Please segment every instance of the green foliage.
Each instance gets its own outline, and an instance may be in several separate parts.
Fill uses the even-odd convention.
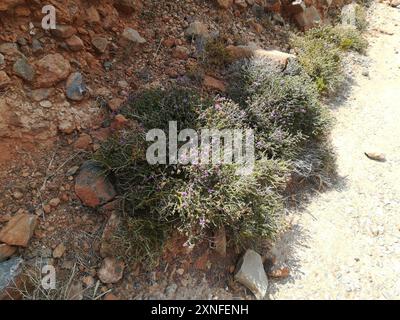
[[[340,52],[336,45],[333,44],[322,37],[306,36],[302,37],[295,37],[293,40],[293,44],[298,54],[298,60],[305,71],[315,82],[320,93],[333,93],[341,85],[343,78]]]
[[[205,53],[203,63],[207,68],[220,68],[225,67],[232,62],[232,58],[229,53],[226,49],[226,46],[223,39],[217,38],[206,42],[205,47]]]

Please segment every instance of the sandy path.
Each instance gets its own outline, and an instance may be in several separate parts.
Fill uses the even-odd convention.
[[[285,280],[272,282],[270,290],[270,299],[393,299],[400,298],[400,52],[400,9],[395,9],[383,4],[376,4],[371,8],[370,19],[370,29],[367,34],[370,44],[368,55],[370,60],[369,77],[364,76],[359,72],[355,72],[355,83],[349,97],[335,112],[337,122],[332,134],[332,139],[337,150],[339,174],[344,178],[343,185],[316,197],[299,217],[290,232],[286,234],[277,246],[278,259],[291,267],[291,276]],[[369,160],[362,154],[368,150],[376,151],[385,153],[388,161],[381,163]]]

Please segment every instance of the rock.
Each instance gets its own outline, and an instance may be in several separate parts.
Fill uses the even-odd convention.
[[[68,177],[70,176],[74,176],[77,172],[79,170],[79,166],[74,166],[69,169],[68,170],[65,175]]]
[[[65,25],[57,24],[56,27],[56,29],[52,29],[51,32],[54,36],[65,39],[72,37],[77,31],[75,28],[69,25]]]
[[[81,101],[84,97],[85,92],[86,94],[86,87],[82,74],[79,72],[73,72],[68,78],[66,82],[66,94],[69,99],[76,101]]]
[[[261,34],[264,30],[264,27],[260,24],[254,21],[252,21],[251,24],[254,29],[255,30],[257,34]]]
[[[260,255],[254,251],[249,249],[241,259],[238,264],[236,273],[234,279],[239,282],[251,290],[256,297],[259,300],[264,298],[267,292],[268,286],[268,281]]]
[[[129,124],[129,120],[125,118],[126,117],[121,114],[117,114],[111,124],[111,128],[115,130],[119,130],[125,128]]]
[[[244,9],[247,8],[248,5],[247,4],[246,0],[234,0],[234,4],[240,8],[240,9]]]
[[[7,299],[12,299],[17,294],[9,287],[15,287],[19,281],[19,277],[21,273],[22,269],[23,260],[19,257],[15,257],[0,263],[0,300]]]
[[[61,258],[64,254],[66,250],[66,248],[64,244],[62,243],[60,243],[54,250],[52,254],[53,258]]]
[[[0,71],[0,88],[4,88],[5,87],[9,84],[10,84],[10,79],[7,74],[6,72],[2,71]]]
[[[283,268],[271,270],[268,274],[268,277],[281,279],[289,277],[290,273],[290,271],[287,267],[283,267]]]
[[[322,19],[319,12],[318,11],[314,6],[309,6],[311,7],[305,7],[303,11],[293,16],[296,23],[301,29],[306,30],[318,25],[321,23]]]
[[[95,7],[96,6],[91,6],[86,10],[87,20],[90,23],[99,23],[101,21],[99,13]]]
[[[52,105],[51,101],[47,100],[42,100],[44,101],[40,101],[39,105],[43,108],[47,109],[51,108],[53,104]]]
[[[49,201],[49,205],[54,208],[58,207],[61,201],[59,198],[54,198]]]
[[[219,255],[220,254],[223,257],[227,256],[226,255],[226,250],[227,244],[225,228],[222,226],[215,234],[214,242],[215,244],[215,249]]]
[[[265,50],[250,46],[235,46],[231,45],[226,47],[226,51],[227,50],[232,59],[236,60],[246,58],[255,57],[267,59],[281,65],[282,66],[286,66],[290,59],[295,59],[296,57],[295,55],[283,52],[276,50]]]
[[[6,225],[0,232],[0,241],[5,243],[9,245],[21,246],[26,247],[29,241],[33,234],[35,228],[37,224],[37,216],[23,213],[14,216]]]
[[[4,55],[0,53],[0,68],[3,64],[4,66],[5,60],[5,59]]]
[[[391,0],[390,3],[391,6],[394,7],[399,7],[400,5],[400,0]]]
[[[365,154],[369,159],[381,162],[385,162],[386,160],[386,158],[384,154],[375,152],[365,152]]]
[[[142,10],[143,6],[142,2],[139,0],[117,0],[119,1],[114,1],[114,5],[116,9],[118,9],[121,13],[130,14],[134,13],[138,13]]]
[[[71,50],[74,51],[80,51],[84,49],[84,44],[81,38],[80,39],[77,35],[73,35],[73,36],[67,39],[66,42],[66,43]]]
[[[148,42],[142,37],[141,37],[139,33],[135,30],[131,28],[125,28],[122,34],[122,38],[127,41],[131,43],[138,44],[142,44]]]
[[[6,244],[0,244],[0,263],[6,260],[10,257],[16,252],[17,248],[14,246],[10,246]]]
[[[75,187],[75,191],[78,197],[84,205],[91,207],[96,207],[104,204],[112,200],[116,196],[116,192],[113,185],[108,178],[103,175],[104,169],[92,161],[86,161],[82,166],[78,175],[76,178]]]
[[[233,4],[233,0],[217,0],[217,3],[220,8],[226,9],[230,8]]]
[[[27,60],[24,58],[20,58],[14,63],[13,68],[13,70],[15,74],[26,81],[31,82],[32,82],[35,76],[35,71],[31,64],[29,64]]]
[[[13,198],[17,200],[19,200],[23,198],[24,197],[23,193],[17,190],[18,191],[13,192]]]
[[[124,100],[119,98],[115,98],[111,100],[108,103],[109,108],[113,111],[117,111],[121,106],[123,104]]]
[[[75,141],[74,146],[74,148],[78,150],[88,150],[93,141],[90,135],[84,133],[80,135],[80,137]]]
[[[61,54],[57,53],[47,55],[37,62],[36,67],[37,72],[36,85],[39,88],[46,88],[51,87],[55,85],[59,82],[66,79],[70,73],[71,67],[69,62]]]
[[[187,60],[189,57],[189,49],[183,46],[178,46],[174,48],[172,52],[172,56],[175,58],[183,60]]]
[[[64,120],[60,122],[58,126],[59,131],[66,134],[71,134],[76,128],[75,124],[73,122],[66,120]]]
[[[35,39],[33,39],[32,42],[32,52],[35,54],[39,54],[43,53],[44,50],[42,45],[39,40]]]
[[[23,54],[19,51],[18,46],[16,43],[4,43],[0,45],[0,53],[10,57],[13,58],[19,57],[23,57]]]
[[[208,88],[212,90],[217,90],[223,92],[227,91],[226,90],[226,87],[224,82],[220,80],[214,78],[210,76],[206,75],[205,77],[204,75],[203,85]]]
[[[109,43],[107,39],[107,38],[99,36],[94,36],[92,39],[92,44],[96,49],[99,53],[103,53],[106,52]]]
[[[206,25],[199,21],[194,21],[196,22],[191,23],[187,29],[185,31],[185,37],[189,39],[193,39],[198,37],[205,38],[209,37],[209,34],[208,29]]]
[[[111,293],[107,293],[109,294],[106,294],[103,300],[112,301],[112,300],[116,301],[117,300],[121,300],[118,297]]]
[[[39,102],[48,99],[53,92],[55,90],[51,88],[39,88],[41,89],[36,89],[31,91],[30,94],[31,99],[37,102]]]
[[[125,265],[122,261],[112,258],[105,258],[103,261],[102,265],[98,272],[98,276],[101,282],[108,284],[115,283],[122,279],[125,266]]]
[[[83,284],[88,288],[90,288],[94,286],[95,284],[95,279],[91,276],[84,276],[82,279]]]
[[[108,220],[103,232],[101,241],[100,252],[100,256],[104,258],[107,257],[112,257],[114,253],[113,250],[111,243],[115,234],[116,234],[121,224],[121,219],[119,215],[114,212],[113,212]]]

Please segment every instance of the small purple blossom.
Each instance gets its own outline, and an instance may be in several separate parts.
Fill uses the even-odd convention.
[[[202,217],[201,219],[200,217],[199,223],[202,228],[204,228],[206,224],[206,221],[204,217]]]

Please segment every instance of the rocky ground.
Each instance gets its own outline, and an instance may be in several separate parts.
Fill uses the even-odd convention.
[[[149,271],[137,264],[110,259],[104,251],[104,244],[116,221],[113,202],[100,206],[112,198],[114,191],[106,188],[101,197],[84,188],[87,181],[96,182],[97,178],[85,176],[78,181],[81,192],[76,192],[78,169],[113,131],[125,126],[125,119],[118,114],[118,109],[131,93],[139,89],[179,82],[188,83],[193,81],[193,72],[201,62],[202,43],[193,38],[220,37],[231,49],[243,44],[288,52],[287,35],[294,27],[289,21],[304,29],[313,25],[314,17],[329,18],[324,8],[309,2],[306,8],[289,11],[284,1],[162,1],[121,1],[122,7],[110,0],[92,1],[48,1],[57,8],[58,29],[51,32],[41,30],[41,1],[8,0],[0,5],[0,183],[0,271],[10,270],[10,265],[20,265],[39,270],[30,280],[37,284],[41,266],[47,264],[56,267],[58,288],[50,292],[26,290],[4,294],[2,298],[51,299],[213,299],[235,298],[253,299],[251,292],[233,280],[233,274],[240,252],[228,251],[224,259],[215,251],[210,240],[190,251],[182,244],[186,241],[178,236],[170,240],[159,263]],[[364,195],[372,204],[372,195],[383,180],[388,185],[395,180],[395,163],[394,136],[387,135],[395,126],[395,101],[391,101],[390,125],[376,122],[384,116],[379,109],[383,104],[374,93],[374,83],[379,80],[383,88],[395,88],[386,75],[396,75],[383,60],[388,60],[393,68],[392,57],[378,55],[385,40],[390,51],[395,48],[397,38],[387,20],[387,26],[371,25],[370,38],[376,40],[369,51],[372,62],[368,77],[358,75],[357,82],[365,88],[356,95],[358,86],[352,94],[360,100],[354,108],[338,107],[338,119],[349,126],[339,126],[343,132],[336,135],[348,143],[341,159],[353,164],[354,145],[359,148],[367,133],[383,130],[387,148],[383,144],[373,147],[392,155],[385,164],[368,162],[361,153],[354,167],[346,167],[344,175],[361,173],[360,163],[374,167],[372,173],[363,176],[367,184]],[[297,264],[282,254],[279,243],[277,251],[278,263],[268,276],[289,279],[282,282],[272,282],[271,297],[284,297],[292,291],[285,285],[293,280],[300,285]],[[223,74],[214,68],[206,69],[198,86],[217,93],[224,89]],[[395,193],[394,188],[391,194],[382,193],[380,215],[394,205]],[[319,266],[321,245],[312,243],[315,247],[306,260]],[[397,11],[384,5],[376,7],[377,17],[383,17],[387,10],[394,21]],[[340,191],[331,198],[341,205],[335,213],[340,216],[346,204]],[[364,124],[363,102],[370,107],[368,126]],[[359,140],[349,137],[360,125]],[[356,122],[349,118],[356,110],[360,116]],[[356,200],[365,203],[356,189]],[[357,212],[361,209],[348,198]],[[392,92],[388,89],[386,97],[392,99]],[[377,172],[391,179],[386,181]],[[389,226],[384,226],[385,233],[389,232]],[[370,139],[379,142],[378,136]],[[3,280],[0,273],[0,289]],[[322,223],[317,232],[322,232]],[[358,221],[355,215],[351,221]]]

